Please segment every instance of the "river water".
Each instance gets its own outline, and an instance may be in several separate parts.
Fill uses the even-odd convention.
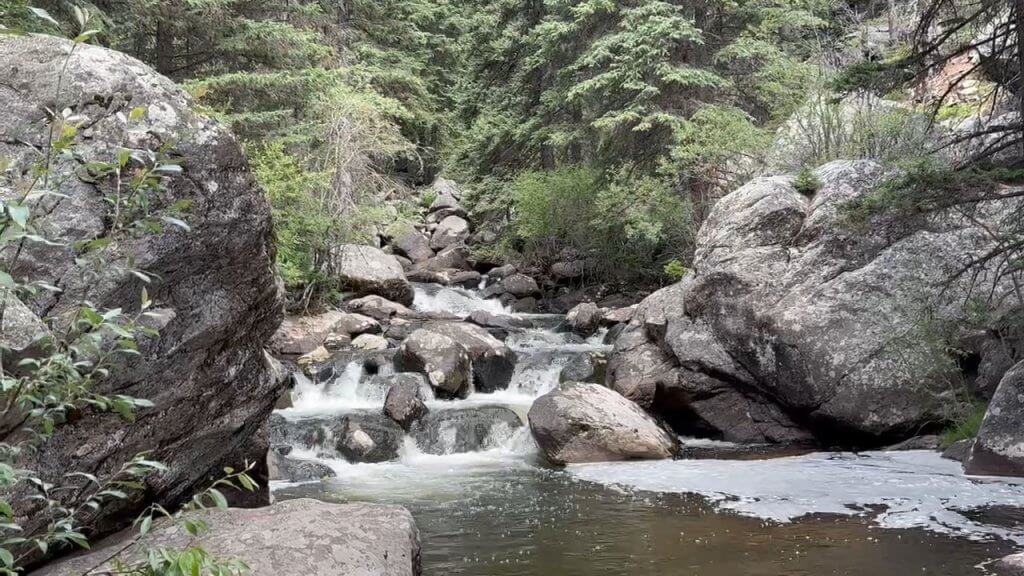
[[[943,460],[933,452],[818,453],[759,460],[689,460],[578,465],[556,470],[541,463],[527,428],[495,427],[478,451],[438,455],[426,454],[408,437],[397,461],[375,464],[351,464],[339,459],[318,459],[332,468],[338,477],[302,484],[274,484],[276,498],[313,497],[335,502],[366,501],[404,505],[413,513],[421,533],[425,575],[519,576],[632,575],[772,576],[795,575],[905,576],[911,574],[973,575],[986,573],[987,563],[1024,545],[1024,486],[1012,481],[964,477],[958,463]],[[524,420],[532,400],[557,386],[560,371],[576,355],[609,352],[600,335],[583,342],[552,330],[558,318],[534,316],[535,328],[509,337],[507,343],[520,357],[510,388],[491,394],[472,394],[466,400],[427,402],[432,411],[495,405],[510,407]],[[350,411],[381,408],[379,392],[360,390],[361,368],[352,364],[327,388],[303,382],[293,393],[294,408],[279,412],[287,419],[322,418]],[[501,307],[470,292],[419,286],[414,308],[465,315],[477,308],[502,313]],[[317,460],[317,455],[296,450],[292,455]]]

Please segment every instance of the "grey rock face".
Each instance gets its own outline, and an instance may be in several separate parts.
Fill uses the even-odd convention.
[[[462,195],[461,190],[456,182],[446,179],[438,178],[432,186],[432,190],[436,193],[436,197],[429,208],[430,213],[438,210],[460,208],[459,201]]]
[[[509,264],[493,268],[488,273],[488,280],[492,283],[499,281],[517,272],[516,266]]]
[[[957,304],[979,290],[1003,296],[1011,289],[1004,281],[992,286],[992,275],[981,274],[979,283],[969,287],[967,278],[941,289],[958,261],[987,252],[992,246],[983,229],[951,212],[930,215],[927,222],[896,221],[883,215],[872,220],[866,230],[851,230],[844,222],[843,205],[870,192],[885,175],[874,162],[839,162],[825,165],[816,171],[823,185],[811,199],[799,194],[786,177],[758,178],[718,201],[698,235],[693,275],[643,301],[627,329],[619,336],[610,365],[610,383],[623,394],[677,422],[722,437],[753,441],[802,441],[813,435],[828,442],[883,443],[916,433],[924,426],[942,420],[944,388],[933,384],[956,375],[936,373],[936,352],[918,332],[925,306],[937,317],[954,322],[965,313]],[[980,205],[974,217],[995,229],[1009,224],[1005,207]]]
[[[942,457],[946,459],[958,461],[962,463],[966,462],[970,455],[974,440],[973,438],[959,440],[947,447],[942,453]]]
[[[427,330],[446,336],[455,342],[465,350],[471,362],[474,389],[479,392],[491,392],[506,388],[510,382],[515,368],[516,354],[501,341],[482,328],[471,324],[454,322],[436,322],[426,326]]]
[[[371,317],[360,314],[351,313],[341,314],[333,325],[333,331],[346,334],[353,337],[363,334],[382,334],[382,328],[379,322]]]
[[[523,329],[532,327],[532,322],[523,318],[515,317],[517,316],[495,314],[480,310],[472,312],[467,318],[467,321],[482,327],[489,328],[497,328],[508,331],[512,331],[518,329]]]
[[[582,260],[565,262],[557,262],[551,265],[550,270],[551,276],[558,280],[567,280],[579,278],[583,276],[586,270],[586,262]]]
[[[407,306],[412,304],[414,296],[413,288],[406,278],[403,268],[394,256],[386,254],[379,249],[371,246],[349,244],[336,247],[332,252],[332,264],[333,272],[341,288],[355,292],[359,296],[376,295]]]
[[[452,339],[440,333],[423,329],[419,329],[413,332],[400,346],[394,360],[396,370],[400,372],[415,372],[425,375],[431,386],[439,396],[462,397],[468,394],[471,375],[471,364],[466,350]]]
[[[511,410],[502,406],[486,406],[480,407],[441,410],[430,412],[413,427],[412,432],[419,448],[426,453],[439,455],[477,451],[496,446],[508,437],[511,432],[522,426],[521,419]]]
[[[379,296],[372,295],[359,298],[346,302],[346,309],[353,312],[365,315],[382,322],[388,321],[393,317],[412,317],[416,314],[410,309],[404,305],[389,300]]]
[[[569,328],[575,333],[584,337],[588,337],[594,334],[599,328],[603,315],[602,310],[593,303],[581,303],[570,310],[566,317],[566,322]]]
[[[1005,557],[997,561],[992,567],[996,576],[1024,576],[1024,553],[1017,553]]]
[[[429,412],[424,402],[428,398],[423,389],[430,387],[423,375],[410,373],[399,373],[389,378],[393,383],[387,393],[384,405],[384,414],[396,422],[405,430],[409,430],[411,426]]]
[[[645,459],[662,459],[671,457],[678,452],[678,442],[637,405],[614,391],[596,384],[570,383],[537,399],[529,411],[529,422],[532,434],[549,461],[556,464]]]
[[[587,382],[603,384],[606,378],[607,360],[602,353],[583,353],[572,355],[565,367],[560,371],[559,382]]]
[[[72,242],[111,236],[104,197],[105,186],[76,178],[83,163],[114,161],[118,148],[148,149],[166,141],[183,166],[183,174],[168,181],[167,192],[153,203],[156,209],[187,198],[192,206],[181,216],[191,227],[190,233],[170,225],[161,232],[138,236],[115,234],[106,256],[133,258],[133,267],[149,272],[156,280],[147,287],[153,302],[164,311],[160,336],[141,343],[141,356],[121,364],[103,384],[102,392],[145,398],[156,404],[131,424],[111,414],[86,413],[72,425],[59,427],[44,449],[25,463],[56,484],[70,470],[105,476],[144,450],[170,470],[147,486],[146,498],[103,509],[95,523],[99,536],[126,526],[151,500],[171,505],[194,493],[224,466],[242,467],[241,454],[266,449],[266,438],[259,433],[285,383],[273,376],[263,349],[283,315],[281,293],[273,271],[270,207],[252,175],[240,146],[228,130],[216,122],[191,111],[189,97],[180,88],[135,59],[100,47],[79,45],[67,65],[60,108],[69,107],[86,118],[87,134],[76,147],[74,157],[57,157],[51,172],[63,182],[59,191],[67,197],[40,199],[41,214],[34,223],[62,247],[27,244],[16,266],[7,266],[11,253],[0,254],[5,266],[16,278],[45,281],[62,288],[60,293],[43,292],[24,303],[36,316],[68,317],[84,298],[101,307],[137,312],[143,283],[120,267],[96,278],[76,264]],[[49,36],[0,36],[0,101],[0,156],[10,159],[15,167],[28,168],[47,137],[45,106],[53,107],[54,88],[71,42]],[[130,126],[123,112],[139,106],[148,112]],[[42,519],[31,518],[22,524],[31,532]]]
[[[1019,362],[1002,379],[989,405],[977,437],[974,442],[969,456],[965,463],[965,470],[968,474],[1006,476],[1024,476],[1024,362]]]
[[[209,532],[198,538],[191,537],[182,526],[158,521],[143,542],[146,546],[182,549],[196,544],[217,558],[236,558],[248,565],[250,576],[301,576],[335,574],[350,576],[417,576],[421,573],[419,534],[411,514],[403,507],[361,503],[333,504],[311,499],[286,500],[258,510],[227,509],[205,511],[199,514],[208,526]],[[128,534],[120,534],[94,546],[90,552],[45,567],[36,573],[42,576],[72,576],[112,570],[115,559],[126,562],[143,560],[145,549],[137,542],[131,542]]]
[[[430,240],[430,248],[434,250],[441,250],[451,245],[461,243],[465,241],[469,234],[469,223],[461,217],[452,215],[447,217],[440,221]]]
[[[452,270],[465,270],[470,268],[469,261],[470,253],[468,249],[464,244],[452,244],[441,250],[432,258],[416,265],[418,269],[440,272],[444,272]]]

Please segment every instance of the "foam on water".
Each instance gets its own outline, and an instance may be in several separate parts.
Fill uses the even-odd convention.
[[[315,383],[300,372],[295,372],[296,385],[292,391],[293,407],[277,411],[285,417],[290,418],[338,414],[353,410],[377,408],[383,405],[383,398],[377,393],[359,385],[364,373],[361,363],[353,362],[346,366],[342,373],[326,383]]]
[[[930,451],[872,452],[858,454],[814,453],[801,456],[763,460],[690,460],[572,465],[567,469],[577,479],[642,491],[698,494],[712,501],[718,508],[777,522],[790,522],[807,515],[820,513],[844,515],[873,514],[867,507],[884,507],[874,517],[877,525],[888,528],[922,528],[934,532],[977,539],[1001,537],[1024,545],[1024,530],[983,524],[967,517],[962,512],[995,504],[1024,506],[1024,479],[978,479],[965,476],[959,463],[941,458],[938,453]]]
[[[483,311],[500,315],[509,314],[509,310],[496,299],[483,299],[476,292],[455,288],[449,288],[440,286],[414,283],[414,295],[413,309],[422,312],[446,313],[464,317],[475,311]]]

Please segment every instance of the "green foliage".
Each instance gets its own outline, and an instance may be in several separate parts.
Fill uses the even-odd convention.
[[[809,197],[813,196],[822,186],[822,182],[812,170],[808,168],[803,168],[798,172],[793,181],[794,188],[800,193]]]
[[[941,446],[945,448],[960,440],[968,440],[976,437],[980,429],[987,407],[984,403],[977,402],[970,404],[970,409],[964,411],[941,435]]]
[[[686,257],[692,243],[692,224],[687,203],[675,196],[664,183],[652,178],[635,179],[625,172],[612,181],[604,181],[596,171],[584,168],[565,168],[560,170],[523,173],[511,183],[513,244],[521,246],[521,253],[527,262],[547,265],[557,260],[563,250],[568,249],[593,258],[597,264],[595,274],[608,278],[634,278],[661,275],[660,261]]]
[[[667,278],[673,281],[678,281],[687,275],[690,271],[683,263],[678,260],[674,259],[665,264],[663,268],[664,273]]]

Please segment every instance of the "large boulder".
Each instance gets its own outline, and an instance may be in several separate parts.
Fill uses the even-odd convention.
[[[427,325],[427,330],[446,336],[454,341],[466,351],[471,362],[474,391],[479,392],[490,392],[507,388],[512,378],[517,357],[503,342],[492,335],[485,329],[473,324],[457,322],[438,322]]]
[[[406,277],[402,266],[394,256],[386,254],[379,249],[371,246],[346,244],[336,247],[332,252],[332,265],[333,273],[342,289],[354,291],[357,296],[376,295],[407,306],[412,304],[414,297],[413,289]]]
[[[989,405],[977,437],[972,445],[969,457],[965,463],[965,470],[968,474],[1024,477],[1024,362],[1018,362],[1002,379]]]
[[[430,240],[430,248],[434,250],[441,250],[451,245],[461,243],[465,241],[469,234],[469,223],[461,217],[452,215],[447,217],[440,221]]]
[[[425,453],[438,455],[471,452],[497,447],[515,430],[522,426],[522,422],[515,412],[505,406],[482,406],[478,407],[439,410],[430,412],[413,427],[412,433],[418,447]]]
[[[995,562],[992,566],[993,573],[997,576],[1024,576],[1024,553],[1016,553],[1004,557]]]
[[[871,193],[886,175],[876,163],[836,161],[816,170],[821,186],[811,198],[795,190],[790,177],[757,178],[715,204],[698,235],[693,274],[646,299],[619,338],[609,368],[609,383],[622,393],[666,417],[675,426],[733,440],[788,442],[814,437],[832,445],[885,445],[941,423],[948,400],[948,383],[960,377],[929,327],[968,322],[962,304],[984,292],[1000,303],[1013,287],[1010,277],[998,274],[952,275],[960,265],[993,249],[990,233],[1013,225],[1012,206],[980,202],[967,217],[954,210],[913,216],[877,215],[860,224],[850,217],[849,202]]]
[[[463,397],[468,394],[471,380],[471,363],[465,348],[449,337],[437,332],[418,328],[399,347],[394,359],[395,369],[400,372],[413,372],[423,374],[438,395],[444,397]]]
[[[460,207],[459,202],[462,196],[462,192],[457,183],[447,179],[439,178],[432,184],[431,189],[434,193],[435,197],[428,209],[429,212],[434,212],[446,209],[455,209]]]
[[[403,317],[407,318],[416,316],[415,312],[406,306],[376,295],[370,295],[354,299],[346,302],[346,309],[351,312],[361,314],[372,318],[381,322],[386,322],[395,317]]]
[[[548,460],[555,464],[646,459],[659,459],[670,458],[678,452],[678,441],[638,406],[621,395],[598,384],[569,383],[535,400],[528,417],[532,434]]]
[[[419,533],[411,514],[403,507],[363,503],[335,504],[311,499],[286,500],[258,510],[213,509],[197,513],[209,530],[197,538],[192,536],[181,522],[157,521],[149,534],[141,538],[127,534],[120,534],[94,545],[91,551],[45,567],[34,573],[40,576],[76,576],[87,574],[115,572],[118,562],[129,563],[144,561],[148,549],[159,548],[182,549],[197,545],[216,558],[241,560],[249,567],[244,573],[254,576],[300,576],[338,574],[349,576],[418,576],[421,572]]]
[[[498,282],[487,287],[482,293],[485,298],[489,298],[507,294],[518,298],[529,297],[540,294],[541,290],[534,279],[521,273],[513,273],[504,277]]]
[[[217,121],[192,111],[190,98],[182,89],[135,59],[101,47],[79,45],[68,59],[73,44],[53,36],[0,36],[0,101],[0,156],[11,161],[10,172],[27,171],[49,136],[47,110],[69,108],[83,118],[83,135],[71,154],[54,155],[50,173],[60,196],[43,196],[36,200],[34,226],[60,246],[26,242],[14,266],[11,252],[0,253],[0,266],[19,280],[31,280],[61,287],[59,292],[41,291],[23,303],[38,317],[52,319],[61,327],[85,299],[102,308],[137,314],[144,285],[159,312],[159,338],[142,339],[138,356],[119,363],[95,392],[144,398],[155,404],[129,423],[117,415],[82,410],[72,422],[58,427],[41,451],[25,453],[20,464],[39,472],[43,480],[62,486],[67,472],[83,472],[105,478],[141,452],[166,464],[168,471],[147,480],[141,497],[104,507],[93,515],[94,534],[102,535],[126,526],[153,501],[173,507],[207,485],[226,466],[241,468],[246,457],[265,459],[267,439],[261,430],[285,385],[263,350],[283,317],[282,294],[274,273],[270,208],[235,137]],[[111,220],[106,198],[113,183],[87,177],[83,165],[115,161],[123,147],[143,154],[165,144],[184,172],[166,181],[166,190],[150,198],[152,211],[189,204],[180,217],[191,229],[168,225],[153,233],[137,234],[108,228]],[[111,241],[97,256],[146,271],[153,281],[146,285],[122,264],[97,270],[79,263],[78,243],[98,239]],[[48,518],[31,515],[21,523],[29,534],[44,526]],[[76,505],[79,491],[64,491],[65,503]],[[54,103],[54,88],[63,73],[60,103]],[[146,109],[140,118],[123,111]],[[264,489],[260,499],[266,504],[270,494]],[[265,469],[256,471],[263,486]]]

